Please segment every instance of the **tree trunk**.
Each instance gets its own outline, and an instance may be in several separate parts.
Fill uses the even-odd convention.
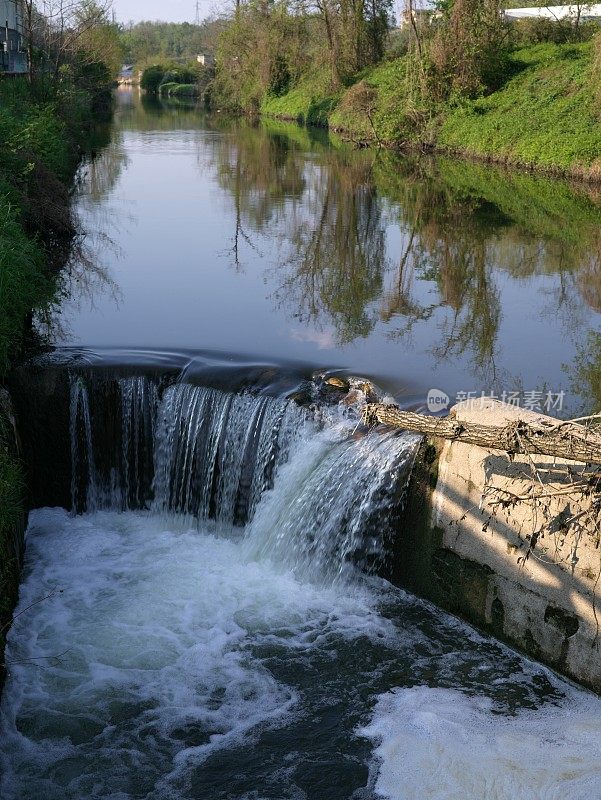
[[[572,422],[529,423],[524,420],[517,420],[502,426],[487,425],[473,422],[460,422],[453,417],[441,418],[401,410],[398,406],[383,404],[368,404],[364,411],[365,422],[372,425],[379,423],[440,438],[507,452],[511,454],[526,454],[556,457],[587,463],[601,464],[601,436],[594,431]]]
[[[33,0],[28,0],[25,4],[25,26],[26,45],[28,65],[28,79],[31,84],[33,84],[35,79],[35,68],[33,42]]]

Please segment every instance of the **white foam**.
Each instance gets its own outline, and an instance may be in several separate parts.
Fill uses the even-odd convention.
[[[191,770],[216,750],[252,735],[266,725],[283,725],[294,713],[298,698],[290,687],[280,684],[252,653],[250,645],[270,641],[276,631],[279,647],[312,648],[333,631],[355,637],[382,627],[365,592],[322,588],[298,581],[290,571],[247,558],[242,544],[194,530],[176,530],[163,518],[144,514],[103,512],[76,518],[61,510],[34,511],[28,535],[27,562],[17,613],[35,605],[19,616],[11,631],[7,653],[11,673],[2,701],[2,777],[0,796],[5,800],[144,796],[150,798],[183,797],[182,786]],[[62,592],[36,605],[38,599],[60,588]]]
[[[490,700],[466,695],[460,691],[422,687],[398,689],[380,696],[370,724],[358,732],[380,743],[375,752],[377,774],[376,791],[390,800],[599,800],[601,796],[601,701],[590,694],[563,686],[568,696],[558,705],[545,705],[540,709],[509,715],[496,708]]]

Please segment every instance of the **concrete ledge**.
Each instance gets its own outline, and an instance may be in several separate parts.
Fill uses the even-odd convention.
[[[430,467],[429,492],[422,476],[415,477],[413,492],[425,496],[427,511],[420,520],[413,516],[414,533],[400,545],[404,553],[397,556],[404,559],[408,547],[421,549],[420,564],[414,561],[401,577],[401,582],[484,628],[595,691],[601,692],[601,629],[601,599],[596,597],[597,588],[601,593],[599,538],[586,518],[578,530],[565,533],[564,522],[580,512],[586,512],[589,501],[565,493],[583,466],[565,460],[523,456],[510,459],[506,453],[448,441],[437,444],[438,457],[434,471]],[[456,405],[451,413],[459,420],[500,425],[519,418],[532,423],[542,416],[492,400]],[[523,501],[504,509],[494,504],[507,490],[520,496],[534,493],[544,495],[538,502]],[[538,539],[528,559],[524,560],[533,533]],[[558,496],[547,496],[557,490],[565,492]]]

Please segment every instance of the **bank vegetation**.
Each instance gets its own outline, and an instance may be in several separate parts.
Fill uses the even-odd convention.
[[[0,290],[0,382],[34,336],[33,316],[48,311],[59,288],[58,276],[80,234],[71,211],[71,189],[76,170],[83,157],[94,148],[98,121],[110,117],[111,86],[121,61],[117,30],[108,17],[108,7],[83,0],[77,3],[45,3],[50,15],[43,18],[35,5],[25,4],[29,19],[26,25],[31,36],[28,47],[29,74],[16,78],[0,78]],[[0,653],[3,649],[2,636],[14,602],[17,585],[18,566],[15,562],[15,528],[23,518],[24,486],[8,405],[0,402]]]
[[[599,104],[601,93],[601,35],[597,24],[586,21],[584,13],[572,21],[524,20],[508,22],[501,12],[505,5],[496,0],[441,0],[427,13],[412,0],[407,0],[400,28],[393,18],[390,0],[301,0],[280,0],[272,3],[237,3],[219,40],[212,103],[218,108],[250,114],[261,114],[334,129],[358,145],[373,145],[404,149],[438,151],[592,179],[601,179],[601,131]]]

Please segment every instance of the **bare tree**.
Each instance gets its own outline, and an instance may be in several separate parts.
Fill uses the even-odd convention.
[[[30,82],[34,80],[37,68],[35,56],[36,49],[42,49],[50,66],[50,73],[57,77],[63,63],[79,51],[82,41],[90,31],[109,22],[109,13],[112,7],[112,0],[42,0],[37,3],[33,0],[22,0],[23,4],[25,36],[27,41],[28,69]]]
[[[84,38],[90,31],[108,22],[113,0],[43,0],[43,14],[47,21],[48,45],[47,50],[51,56],[54,76],[57,77],[61,66],[71,57],[77,53]]]

